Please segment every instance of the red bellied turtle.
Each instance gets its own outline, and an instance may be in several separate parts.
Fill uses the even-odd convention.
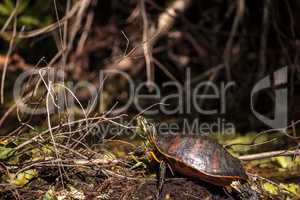
[[[222,186],[227,186],[236,180],[247,180],[247,175],[240,160],[232,156],[228,151],[215,141],[205,136],[186,136],[166,134],[157,134],[154,126],[144,118],[140,116],[137,120],[139,128],[142,131],[143,135],[147,140],[147,147],[150,151],[148,152],[152,158],[161,164],[161,177],[164,177],[165,165],[166,162],[171,168],[171,169],[184,175],[206,181],[212,184]],[[162,188],[163,181],[160,181],[159,190]]]

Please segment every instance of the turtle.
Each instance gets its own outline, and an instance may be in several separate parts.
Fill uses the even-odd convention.
[[[137,123],[142,137],[146,139],[146,145],[147,153],[151,159],[160,163],[160,175],[158,187],[158,194],[162,190],[163,182],[167,165],[171,170],[179,173],[183,175],[205,181],[214,185],[223,186],[228,186],[235,181],[246,181],[248,177],[244,168],[240,160],[229,153],[224,147],[214,140],[206,136],[197,135],[197,136],[174,134],[158,134],[153,124],[149,123],[144,117],[140,116],[137,119]]]

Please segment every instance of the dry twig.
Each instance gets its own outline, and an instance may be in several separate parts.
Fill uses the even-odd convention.
[[[289,156],[300,155],[300,150],[298,149],[296,150],[282,150],[266,152],[254,154],[239,156],[239,159],[245,161],[249,161],[262,159],[274,157],[279,156]]]

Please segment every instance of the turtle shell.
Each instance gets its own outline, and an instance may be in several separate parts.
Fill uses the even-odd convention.
[[[222,186],[229,185],[232,181],[242,179],[246,180],[247,176],[240,160],[232,156],[228,151],[215,141],[207,137],[203,136],[192,137],[190,136],[182,136],[178,135],[174,136],[167,135],[158,135],[153,142],[159,157],[167,161],[171,165],[172,169],[182,174],[203,180],[204,180],[213,184]]]

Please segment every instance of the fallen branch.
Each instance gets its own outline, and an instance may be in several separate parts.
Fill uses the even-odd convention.
[[[300,155],[300,149],[296,149],[298,150],[282,150],[266,152],[254,154],[240,156],[239,159],[243,161],[249,161],[262,159],[274,157],[279,156],[291,156]]]

